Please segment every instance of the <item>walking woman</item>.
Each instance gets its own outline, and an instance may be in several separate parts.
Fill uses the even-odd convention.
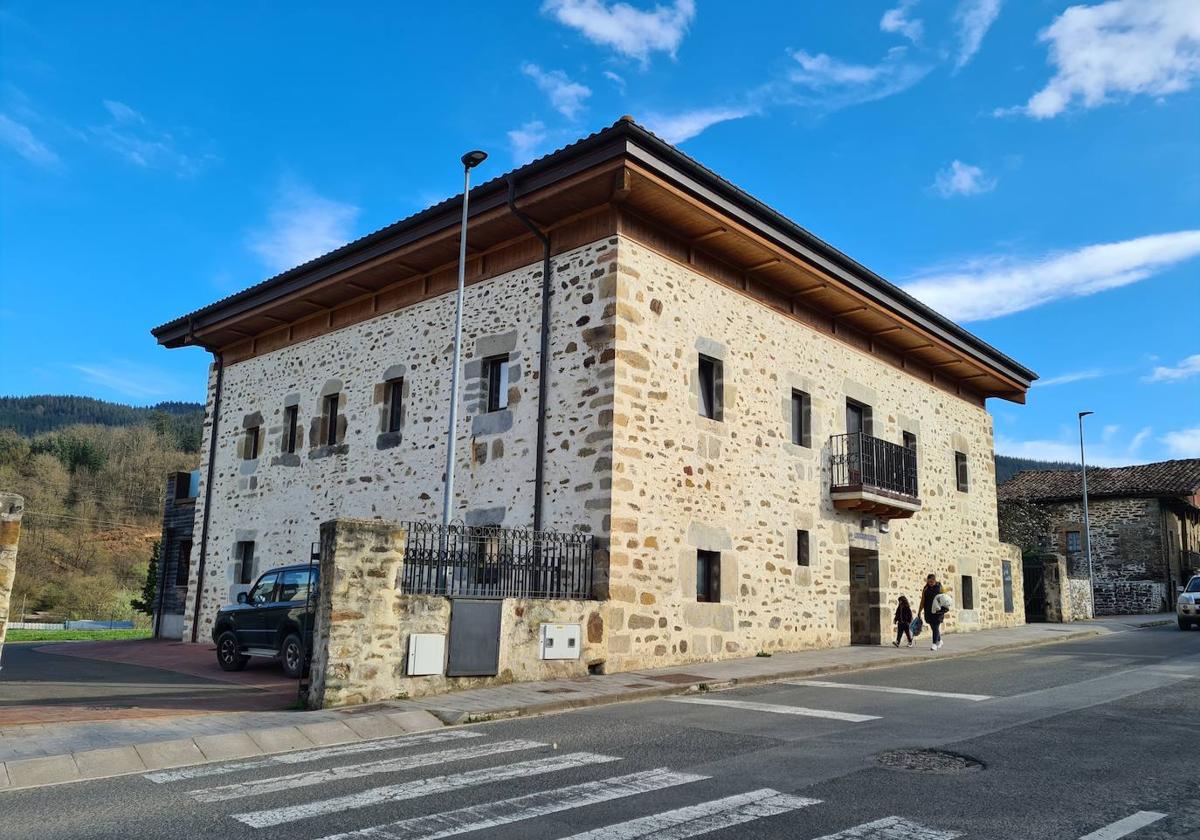
[[[932,635],[931,651],[938,651],[942,645],[941,624],[945,613],[935,600],[943,591],[942,587],[938,581],[936,574],[930,573],[927,577],[926,584],[922,591],[919,607],[925,623],[929,625]]]

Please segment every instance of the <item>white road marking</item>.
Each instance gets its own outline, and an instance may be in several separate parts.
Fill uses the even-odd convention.
[[[865,824],[834,834],[824,836],[815,840],[950,840],[962,836],[960,832],[944,831],[929,828],[896,816],[892,816]]]
[[[408,800],[474,786],[543,774],[589,765],[620,761],[618,757],[585,752],[578,752],[494,767],[423,779],[372,789],[334,798],[233,815],[234,819],[254,828],[262,828],[343,811],[372,806],[382,803]]]
[[[399,772],[415,768],[484,757],[510,752],[547,747],[544,743],[525,740],[509,740],[442,751],[395,757],[384,760],[343,766],[276,777],[268,779],[237,783],[212,788],[189,791],[190,795],[198,802],[215,802],[264,794],[384,773]]]
[[[935,697],[949,699],[957,699],[978,702],[993,699],[990,695],[945,692],[861,684],[851,684],[827,681],[811,680],[800,680],[798,681],[784,681],[786,685],[810,687],[835,688],[898,694]]]
[[[454,810],[445,813],[423,816],[327,837],[322,840],[375,840],[432,840],[487,829],[599,803],[655,791],[709,778],[703,775],[674,772],[665,767],[626,775]]]
[[[728,707],[753,711],[832,719],[853,722],[862,722],[880,719],[876,716],[807,708],[729,699],[676,697],[670,698],[669,702]]]
[[[466,730],[448,730],[425,734],[410,735],[370,741],[365,741],[291,752],[260,758],[224,763],[207,764],[145,774],[144,778],[156,783],[164,783],[238,772],[281,764],[296,764],[361,753],[453,740],[482,737],[482,733]]]
[[[642,840],[649,837],[655,840],[680,840],[763,818],[786,813],[820,803],[819,800],[784,794],[769,788],[749,792],[661,813],[576,834],[561,840]]]
[[[1150,811],[1141,811],[1084,836],[1079,840],[1114,840],[1126,836],[1166,817],[1165,813]]]

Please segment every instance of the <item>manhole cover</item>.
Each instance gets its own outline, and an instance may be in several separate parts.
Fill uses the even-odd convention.
[[[913,772],[935,774],[949,774],[976,771],[983,769],[985,765],[974,758],[946,751],[929,749],[899,749],[881,752],[877,758],[878,762],[885,767]]]

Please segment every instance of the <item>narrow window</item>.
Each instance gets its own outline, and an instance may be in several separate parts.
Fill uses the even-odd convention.
[[[338,412],[339,394],[332,394],[325,397],[324,420],[325,418],[325,444],[331,446],[336,445],[337,441]]]
[[[1081,531],[1066,531],[1066,547],[1067,553],[1079,553],[1081,550]]]
[[[811,446],[811,402],[809,394],[798,390],[793,390],[791,394],[791,442],[796,445],[807,447]]]
[[[718,360],[701,355],[698,362],[699,406],[699,413],[703,417],[719,421],[722,419],[723,401],[722,386],[722,363]]]
[[[195,496],[191,492],[191,473],[175,473],[174,484],[174,500],[179,501],[187,500]]]
[[[969,488],[967,457],[965,453],[955,451],[956,482],[958,491],[967,492]]]
[[[809,531],[805,530],[797,530],[797,551],[796,555],[797,559],[797,565],[803,567],[808,567],[810,564],[810,538]]]
[[[697,602],[720,602],[720,571],[721,557],[720,552],[703,550],[697,550]]]
[[[973,577],[964,574],[961,578],[961,609],[966,610],[974,610]]]
[[[192,540],[181,540],[179,544],[177,557],[175,586],[187,586],[190,572],[190,563],[192,547]]]
[[[912,450],[916,450],[917,444],[917,438],[915,434],[907,431],[903,432],[903,446],[907,449]]]
[[[236,545],[236,551],[235,555],[238,565],[238,584],[251,584],[254,579],[254,557],[255,543],[251,541],[238,541]]]
[[[386,432],[391,433],[399,432],[401,425],[403,402],[403,378],[398,378],[387,381],[387,421]]]
[[[285,406],[284,419],[284,432],[283,451],[287,454],[292,454],[296,453],[298,424],[298,405]]]
[[[509,365],[508,357],[507,355],[489,358],[485,360],[485,370],[487,383],[487,413],[506,409],[508,405]]]
[[[256,460],[259,456],[260,426],[254,426],[245,430],[245,458],[248,460]]]

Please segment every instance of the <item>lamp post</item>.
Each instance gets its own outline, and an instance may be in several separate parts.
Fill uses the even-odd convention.
[[[1088,493],[1084,445],[1083,418],[1095,413],[1091,411],[1080,411],[1078,415],[1080,442],[1082,487],[1084,538],[1090,592],[1093,618],[1095,617],[1095,591],[1092,562],[1088,502]]]
[[[464,183],[456,300],[452,371],[445,480],[442,523],[444,527],[449,526],[452,518],[455,461],[458,391],[462,330],[462,314],[464,294],[470,173],[472,169],[487,159],[487,153],[475,149],[463,155],[461,159],[464,169]]]

